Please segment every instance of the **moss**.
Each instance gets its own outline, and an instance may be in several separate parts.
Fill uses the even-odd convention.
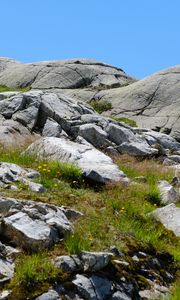
[[[30,90],[32,88],[30,86],[22,88],[11,88],[4,85],[0,85],[0,92],[26,92]]]
[[[122,122],[132,127],[137,127],[137,125],[136,121],[133,120],[129,118],[123,117],[118,117],[120,118],[116,117],[112,117],[112,119],[120,123]]]

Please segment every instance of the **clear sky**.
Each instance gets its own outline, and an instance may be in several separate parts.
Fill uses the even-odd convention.
[[[26,62],[30,62],[44,60],[51,60],[82,57],[96,59],[122,68],[129,74],[141,78],[160,70],[180,63],[180,0],[68,0],[0,0],[0,29],[1,34],[0,51],[0,56],[5,56]]]

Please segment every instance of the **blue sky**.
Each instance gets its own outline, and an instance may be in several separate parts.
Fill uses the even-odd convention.
[[[0,55],[9,57],[26,62],[82,57],[96,59],[122,68],[129,74],[138,78],[142,78],[155,72],[173,65],[179,64],[180,52],[180,19],[179,15],[180,11],[180,0],[122,0],[65,0],[1,0],[1,9],[0,24],[1,32]]]

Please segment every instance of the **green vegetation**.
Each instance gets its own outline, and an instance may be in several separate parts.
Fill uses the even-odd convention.
[[[116,121],[121,123],[122,122],[132,127],[137,127],[137,125],[136,121],[133,120],[125,117],[112,117],[112,119]]]
[[[134,179],[139,176],[143,176],[144,181],[126,187],[121,184],[109,184],[102,187],[98,190],[84,182],[81,172],[76,166],[57,162],[39,161],[34,157],[29,155],[21,156],[18,151],[4,153],[3,148],[0,152],[0,161],[7,161],[15,163],[38,170],[41,174],[41,178],[37,180],[46,186],[46,192],[41,194],[30,192],[27,187],[20,186],[18,191],[4,190],[0,191],[3,196],[10,196],[18,199],[30,199],[36,201],[40,201],[58,205],[64,205],[78,210],[85,215],[74,224],[75,231],[73,235],[67,236],[63,244],[59,244],[50,250],[48,254],[52,258],[58,255],[62,255],[79,253],[81,250],[100,251],[109,249],[113,244],[128,255],[135,250],[145,250],[150,248],[156,251],[167,251],[172,254],[178,263],[180,263],[180,240],[171,232],[165,229],[161,224],[154,221],[150,213],[159,205],[159,193],[157,189],[157,181],[164,179],[171,182],[174,173],[169,169],[155,161],[151,160],[140,160],[126,155],[122,155],[115,159],[119,168],[125,172],[129,178]],[[50,281],[59,276],[49,260],[45,260],[43,255],[36,254],[31,256],[25,256],[20,259],[16,269],[15,277],[12,282],[13,295],[16,295],[18,288],[22,293],[24,287],[33,288],[34,293],[38,293],[45,287],[50,286]],[[177,278],[177,290],[172,292],[173,296],[172,300],[178,299],[179,291]],[[20,296],[14,296],[14,299],[21,299]]]
[[[12,286],[15,285],[19,283],[26,288],[31,288],[32,285],[38,285],[43,283],[47,281],[51,281],[57,277],[57,270],[54,265],[50,262],[50,259],[47,254],[43,253],[45,254],[39,253],[41,254],[34,254],[30,256],[25,255],[21,257],[17,263],[16,264],[16,270],[15,275],[12,281]]]
[[[18,88],[11,88],[4,85],[0,85],[0,92],[9,92],[13,91],[22,92],[26,92],[30,90],[31,88],[32,87]]]
[[[111,103],[106,100],[91,100],[89,103],[93,108],[95,110],[100,114],[103,112],[110,110],[113,108]]]

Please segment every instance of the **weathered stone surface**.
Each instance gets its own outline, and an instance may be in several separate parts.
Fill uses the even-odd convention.
[[[132,298],[123,292],[119,291],[115,292],[112,296],[112,300],[132,300]]]
[[[80,259],[77,255],[72,255],[70,256],[64,256],[56,257],[55,262],[55,264],[57,268],[60,268],[66,272],[74,273],[75,272],[77,273],[83,271],[83,265]]]
[[[56,291],[52,289],[49,289],[49,291],[36,298],[35,300],[60,300],[62,299]]]
[[[178,202],[180,198],[180,196],[174,187],[166,181],[165,180],[158,182],[158,187],[160,191],[161,201],[164,205],[166,205],[172,203],[178,203]]]
[[[123,172],[119,171],[118,167],[114,164],[110,158],[101,152],[97,150],[90,145],[81,144],[70,141],[63,138],[56,138],[48,137],[37,141],[29,146],[26,152],[29,153],[35,153],[39,158],[43,158],[73,163],[77,164],[82,170],[84,175],[88,178],[96,182],[105,183],[109,181],[118,181],[122,180],[126,178]]]
[[[51,61],[28,64],[21,63],[5,58],[0,58],[0,84],[15,88],[21,87],[25,87],[30,85],[34,88],[39,89],[64,89],[83,88],[89,86],[93,88],[95,87],[108,88],[112,88],[126,84],[135,81],[135,80],[130,77],[122,70],[106,64],[94,60],[82,59],[75,59],[59,61]]]
[[[180,139],[180,100],[179,96],[180,90],[179,80],[180,76],[180,67],[178,64],[177,66],[158,72],[144,79],[134,83],[128,86],[111,90],[104,90],[99,92],[96,96],[103,100],[107,100],[111,102],[114,108],[105,115],[109,115],[119,117],[126,117],[135,120],[140,127],[149,128],[157,130],[166,133],[168,133],[179,141]]]
[[[102,252],[88,252],[84,251],[80,253],[80,257],[83,263],[84,271],[90,271],[92,272],[100,270],[107,266],[110,260],[113,255],[112,253]]]
[[[139,142],[141,141],[133,141],[131,142],[124,142],[116,148],[120,153],[124,154],[126,153],[133,156],[148,157],[154,156],[158,154],[158,150],[150,147],[145,141]]]
[[[16,199],[4,198],[0,198],[0,213],[2,217],[2,223],[0,229],[0,234],[4,236],[12,241],[17,245],[26,249],[35,250],[48,247],[52,245],[62,239],[64,235],[72,231],[72,226],[67,218],[64,213],[64,207],[61,211],[61,208],[53,205],[30,201],[17,201]]]
[[[60,137],[60,135],[62,131],[62,129],[60,125],[56,122],[51,119],[48,118],[45,124],[43,129],[42,136],[52,137],[50,136],[56,137]]]
[[[89,278],[88,278],[83,275],[76,274],[75,279],[74,278],[73,282],[77,288],[81,296],[88,300],[98,300],[96,299],[102,300],[110,294],[111,288],[112,283],[108,280],[106,278],[102,278],[98,276],[94,275],[93,275]]]
[[[104,149],[109,146],[111,145],[111,143],[108,139],[107,133],[98,126],[94,124],[85,124],[80,126],[79,125],[79,129],[78,134],[81,136],[95,147],[102,149]]]
[[[31,169],[26,168],[26,169],[19,166],[15,164],[3,162],[0,162],[0,187],[5,188],[9,188],[13,190],[17,190],[18,189],[15,185],[11,185],[11,183],[16,182],[21,182],[26,185],[28,185],[30,190],[34,192],[42,192],[46,191],[42,184],[40,184],[30,181],[40,176],[40,173]]]
[[[155,218],[159,221],[168,229],[173,231],[175,235],[179,237],[180,235],[180,208],[175,206],[175,204],[170,204],[166,206],[165,207],[156,209],[152,214],[153,214]]]

